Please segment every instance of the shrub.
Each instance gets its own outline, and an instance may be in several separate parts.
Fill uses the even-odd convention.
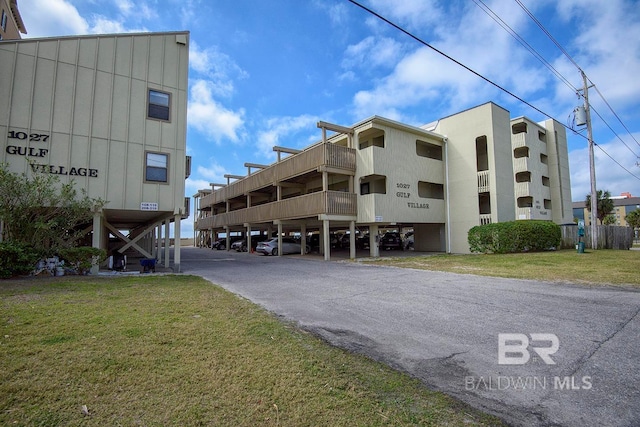
[[[106,250],[85,246],[81,247],[74,247],[60,250],[60,256],[66,263],[74,268],[78,274],[83,274],[90,269],[94,261],[97,263],[103,262],[106,258]]]
[[[540,251],[552,249],[558,247],[561,241],[561,231],[558,225],[550,221],[534,220],[521,220],[508,222],[487,224],[471,228],[468,233],[468,241],[471,252],[490,253],[513,253],[527,251]]]
[[[10,241],[0,242],[0,278],[9,278],[16,275],[28,274],[33,271],[38,261],[42,255],[39,251],[30,246],[18,242]]]

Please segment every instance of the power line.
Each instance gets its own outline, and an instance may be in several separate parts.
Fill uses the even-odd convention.
[[[584,72],[574,59],[571,56],[544,26],[522,2],[521,0],[515,0],[516,2],[523,10],[537,25],[558,48],[580,72]],[[622,121],[618,114],[613,109],[609,103],[604,97],[595,84],[589,79],[588,79],[595,89],[598,94],[634,141],[640,146],[640,144]],[[613,132],[613,130],[610,125],[598,114],[598,115]],[[614,131],[614,135],[621,139]]]
[[[558,120],[507,89],[494,82],[471,68],[431,45],[425,41],[374,11],[361,4],[355,0],[348,0],[348,1],[380,19],[416,41],[427,47],[467,70],[488,83],[492,85],[533,109],[546,117],[556,121],[562,125],[576,133],[576,131],[563,124]],[[587,138],[582,135],[578,134],[584,138]]]
[[[627,144],[603,118],[591,104],[590,106],[591,110],[604,122],[611,131],[629,150],[636,158],[640,158],[639,157]]]
[[[493,11],[483,0],[473,0],[475,4],[499,25],[509,34],[524,47],[546,67],[567,86],[575,92],[579,90],[554,67],[534,48]]]
[[[636,175],[630,171],[622,165],[610,155],[599,145],[595,143],[593,144],[596,146],[606,155],[614,162],[624,170],[632,176],[639,180],[640,180],[640,177]]]
[[[577,131],[553,117],[507,89],[503,87],[447,54],[431,45],[425,41],[386,18],[355,0],[347,0],[351,3],[388,24],[416,41],[448,59],[490,84],[513,97],[546,117],[556,121],[564,127],[582,138],[586,139],[588,138]],[[602,148],[598,146],[601,150],[617,164],[634,177],[640,181],[640,178],[629,171],[607,153]],[[575,64],[577,68],[581,70],[579,66],[565,53],[571,60]],[[544,29],[550,38],[555,41],[551,35]],[[565,50],[555,42],[561,50]],[[536,18],[530,15],[538,23]],[[521,6],[526,10],[524,5]],[[537,24],[543,28],[541,24]]]

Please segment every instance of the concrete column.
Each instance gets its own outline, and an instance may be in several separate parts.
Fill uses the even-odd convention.
[[[323,190],[321,191],[328,191],[328,172],[324,171],[322,173],[322,182]]]
[[[226,237],[226,241],[225,246],[226,250],[229,251],[231,242],[230,241],[230,230],[228,226],[225,226]]]
[[[356,244],[355,225],[355,221],[350,221],[350,227],[349,225],[350,235],[350,259],[355,259],[356,257]]]
[[[279,221],[278,226],[278,256],[282,256],[282,225]]]
[[[95,212],[93,215],[93,223],[92,246],[95,248],[102,248],[102,236],[103,232],[102,221],[102,212]],[[99,264],[92,264],[90,271],[91,274],[98,274],[99,270]]]
[[[376,225],[372,225],[369,227],[370,251],[370,256],[373,257],[379,257],[378,236],[378,226]]]
[[[301,253],[303,256],[306,252],[305,250],[307,245],[306,232],[306,225],[302,224],[300,232],[301,236]]]
[[[181,214],[175,215],[174,226],[174,272],[179,274],[180,270],[180,232]]]
[[[252,241],[251,230],[251,226],[252,225],[248,224],[246,226],[247,232],[246,230],[247,250],[250,253],[252,249]]]
[[[321,224],[319,228],[319,254],[323,254],[325,253],[324,234],[324,226],[321,222]]]
[[[330,224],[329,220],[323,220],[323,239],[325,251],[324,252],[324,260],[329,262],[330,258]]]
[[[164,223],[164,249],[164,264],[165,268],[169,268],[170,266],[170,222],[168,218],[167,218]]]

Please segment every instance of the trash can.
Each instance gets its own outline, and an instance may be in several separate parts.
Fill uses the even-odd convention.
[[[151,258],[153,259],[141,259],[140,262],[141,268],[140,272],[143,273],[147,273],[151,272],[155,273],[155,271],[156,259]]]
[[[585,243],[583,242],[578,242],[577,249],[577,253],[584,253],[585,245]]]

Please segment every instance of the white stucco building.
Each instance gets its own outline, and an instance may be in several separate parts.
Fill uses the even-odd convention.
[[[474,225],[523,219],[546,219],[561,223],[572,223],[571,201],[566,137],[563,126],[552,120],[537,124],[526,118],[510,119],[509,112],[493,103],[487,103],[419,128],[376,116],[346,127],[320,122],[323,140],[303,150],[287,150],[277,146],[278,161],[271,165],[244,164],[248,167],[247,176],[228,176],[228,183],[212,183],[212,188],[203,190],[197,194],[196,241],[212,240],[219,233],[244,232],[247,236],[258,230],[270,233],[296,232],[302,235],[318,231],[321,235],[321,251],[329,258],[329,235],[332,230],[350,231],[350,257],[355,257],[355,231],[369,230],[370,256],[378,256],[376,240],[380,230],[413,230],[415,250],[454,253],[468,253],[467,232]],[[327,137],[327,130],[336,132]]]
[[[34,171],[55,174],[64,182],[74,179],[77,188],[85,189],[90,197],[105,199],[107,203],[103,210],[94,213],[93,223],[89,229],[93,246],[123,252],[133,249],[143,258],[160,257],[160,246],[169,247],[169,224],[174,222],[175,244],[174,269],[178,272],[180,261],[180,220],[188,215],[189,202],[185,198],[185,179],[189,173],[189,159],[186,155],[186,128],[189,32],[168,32],[67,37],[0,41],[0,161],[7,163],[11,172],[30,174]],[[165,249],[162,261],[169,267],[169,251]]]

